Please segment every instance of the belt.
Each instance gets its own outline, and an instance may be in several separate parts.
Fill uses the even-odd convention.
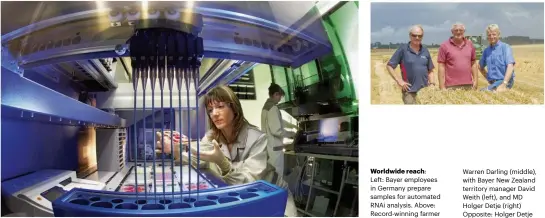
[[[490,79],[489,84],[492,84],[498,81],[503,81],[501,80],[491,80]]]
[[[284,148],[284,146],[275,146],[277,147],[273,147],[273,151],[282,151]]]
[[[492,84],[499,81],[504,81],[504,79],[499,79],[497,80],[493,80],[487,81],[490,83],[488,84]],[[513,77],[509,80],[510,83],[512,79],[513,81],[514,77]]]

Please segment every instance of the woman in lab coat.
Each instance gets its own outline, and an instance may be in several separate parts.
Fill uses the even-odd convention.
[[[265,180],[289,191],[287,183],[283,180],[282,175],[278,175],[275,168],[268,163],[267,144],[268,143],[266,135],[257,128],[249,123],[244,116],[240,101],[232,90],[226,86],[219,86],[208,92],[203,101],[207,112],[210,125],[210,129],[201,141],[200,152],[201,168],[208,168],[229,185],[235,185],[249,183],[259,180]],[[297,211],[294,203],[292,194],[289,192],[285,215],[290,217],[297,216]],[[164,138],[164,153],[170,153],[170,134],[165,131]],[[196,144],[192,144],[192,165],[196,166]],[[175,160],[180,161],[179,146],[174,146]],[[160,139],[157,143],[157,148],[162,148]],[[187,159],[185,151],[182,158],[186,163]],[[179,138],[176,136],[176,144],[179,144]],[[161,139],[160,132],[157,137]]]

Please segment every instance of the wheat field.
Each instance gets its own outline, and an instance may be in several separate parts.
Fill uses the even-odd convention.
[[[544,45],[521,45],[512,47],[516,63],[515,70],[516,74],[514,87],[510,90],[500,93],[488,92],[484,92],[476,90],[439,90],[438,86],[430,86],[419,91],[418,96],[418,103],[421,104],[544,104]],[[403,104],[401,96],[401,90],[389,75],[386,69],[386,64],[395,50],[382,49],[380,50],[372,50],[371,55],[371,104]],[[435,78],[437,75],[437,49],[429,49],[436,67],[434,71]],[[479,89],[486,87],[487,83],[479,72]],[[400,76],[400,67],[396,67],[396,75]]]

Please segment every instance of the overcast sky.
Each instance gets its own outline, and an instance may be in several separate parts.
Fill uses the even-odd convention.
[[[424,44],[439,44],[451,35],[450,28],[456,22],[461,22],[465,24],[466,28],[466,35],[475,35],[484,34],[485,27],[489,24],[496,23],[500,27],[502,36],[509,36],[513,35],[528,36],[535,38],[543,39],[544,25],[544,8],[543,3],[371,3],[371,42],[389,43],[390,42],[408,42],[408,31],[411,25],[418,24],[423,25],[425,33],[424,40]]]

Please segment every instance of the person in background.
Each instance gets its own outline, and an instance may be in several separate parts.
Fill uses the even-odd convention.
[[[501,31],[497,24],[492,24],[486,27],[486,31],[487,37],[490,44],[483,52],[483,54],[479,62],[479,69],[482,75],[487,79],[489,86],[483,89],[485,91],[493,91],[502,92],[512,88],[514,84],[515,73],[514,71],[515,61],[511,47],[507,44],[499,40]]]
[[[464,37],[465,30],[465,26],[459,22],[453,25],[451,30],[452,36],[440,45],[437,59],[439,67],[438,73],[440,89],[464,89],[466,90],[478,88],[478,73],[476,59],[476,52],[472,42]]]
[[[422,40],[425,33],[421,25],[415,25],[410,28],[409,32],[410,42],[405,45],[401,45],[392,56],[387,65],[387,69],[390,75],[402,90],[402,99],[405,104],[417,104],[417,94],[419,90],[429,85],[434,84],[432,75],[434,67],[431,56],[428,49],[422,45]],[[395,69],[399,63],[401,69],[402,79],[398,78],[395,74]]]
[[[277,105],[281,100],[285,94],[281,87],[277,84],[272,83],[268,89],[269,97],[266,101],[262,109],[261,118],[261,130],[266,133],[269,143],[267,149],[269,156],[269,160],[270,164],[274,166],[278,174],[284,175],[284,151],[283,153],[284,146],[283,142],[284,138],[292,138],[295,134],[292,132],[285,131],[283,124],[283,120],[280,112]]]
[[[164,152],[169,153],[173,152],[176,161],[184,163],[191,162],[192,165],[202,169],[206,168],[229,185],[236,185],[250,183],[259,180],[264,180],[288,190],[288,198],[285,213],[286,216],[297,216],[297,210],[293,200],[293,196],[288,189],[288,185],[284,180],[282,175],[277,174],[275,168],[268,161],[267,147],[268,143],[267,136],[256,127],[252,125],[245,119],[240,101],[232,90],[226,86],[218,86],[209,91],[206,95],[203,100],[208,116],[210,127],[200,143],[199,157],[201,162],[197,164],[197,146],[193,143],[190,149],[192,153],[190,161],[186,152],[182,152],[182,156],[180,156],[180,140],[184,144],[184,138],[175,140],[174,152],[170,148],[170,137],[177,134],[165,132],[165,134],[158,133],[157,147],[161,150],[161,137],[164,137]]]

